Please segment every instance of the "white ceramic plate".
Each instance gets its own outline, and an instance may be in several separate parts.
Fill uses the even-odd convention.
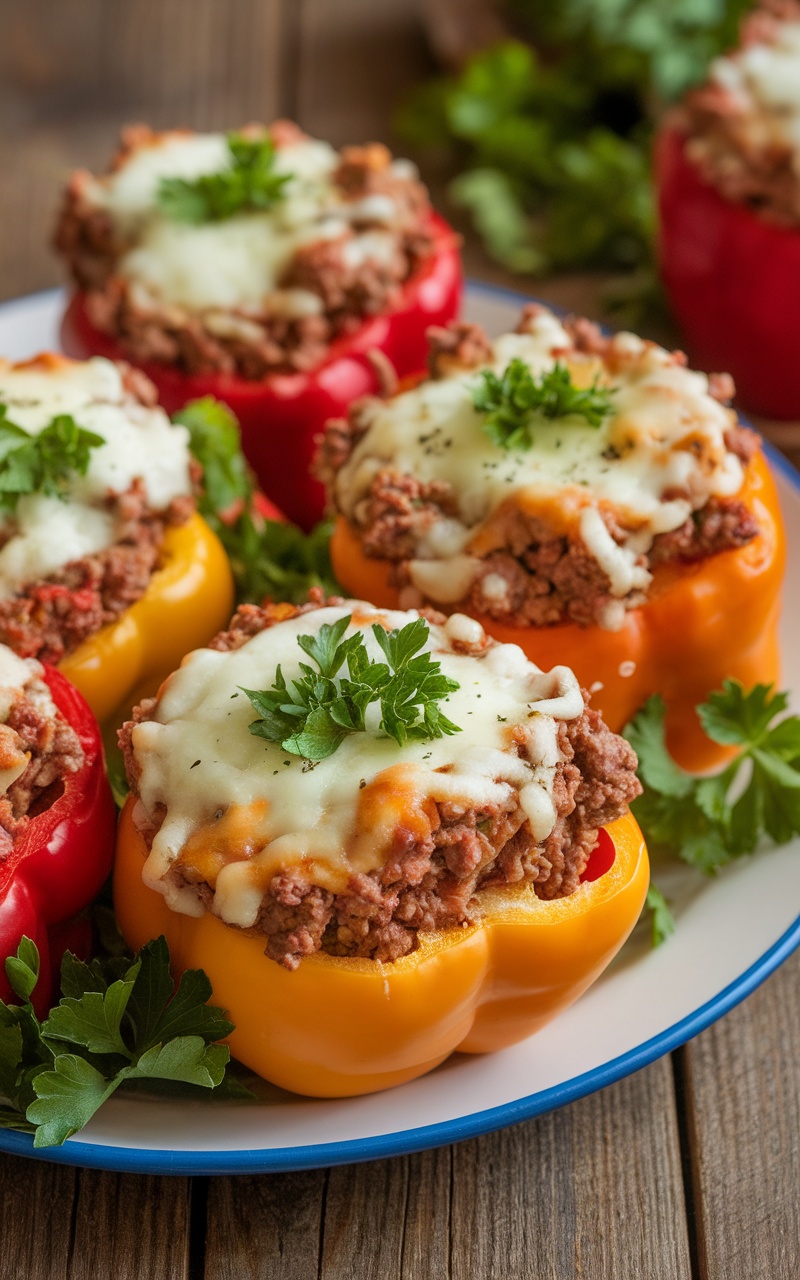
[[[302,1099],[265,1086],[257,1103],[187,1102],[140,1096],[113,1098],[76,1138],[59,1148],[35,1153],[29,1136],[0,1130],[0,1149],[68,1163],[137,1172],[209,1174],[287,1170],[384,1157],[424,1149],[497,1129],[569,1102],[633,1072],[687,1040],[742,1000],[800,944],[800,839],[787,846],[763,851],[710,881],[683,867],[658,868],[658,882],[678,909],[678,933],[654,952],[641,926],[609,971],[580,1001],[534,1038],[509,1050],[483,1057],[456,1055],[428,1076],[383,1094],[334,1102]],[[0,306],[0,353],[17,359],[57,344],[57,325],[63,298],[50,291]],[[800,624],[800,561],[790,556],[783,624],[784,686],[800,692],[800,651],[792,642]],[[522,299],[516,295],[474,285],[468,290],[468,315],[496,333],[514,322]],[[772,450],[791,546],[800,550],[800,475]],[[782,885],[781,894],[762,892],[765,881]]]

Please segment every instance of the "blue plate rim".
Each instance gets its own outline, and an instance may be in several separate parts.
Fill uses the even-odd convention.
[[[656,1036],[596,1068],[526,1097],[447,1121],[370,1137],[331,1143],[231,1151],[176,1151],[167,1149],[120,1147],[69,1139],[62,1147],[35,1149],[31,1135],[0,1129],[0,1152],[36,1158],[55,1163],[127,1173],[197,1176],[286,1172],[328,1167],[410,1154],[477,1137],[548,1112],[612,1084],[674,1050],[718,1020],[751,994],[800,946],[800,914],[788,928],[748,969],[704,1004]],[[764,450],[772,464],[800,494],[800,471],[774,446],[764,439]],[[530,301],[529,296],[506,287],[468,280],[467,291],[520,302]],[[0,303],[1,310],[63,293],[58,289],[44,289],[33,294]]]

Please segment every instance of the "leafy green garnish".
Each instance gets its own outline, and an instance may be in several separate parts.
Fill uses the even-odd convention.
[[[442,713],[437,703],[459,687],[458,682],[441,673],[440,664],[424,648],[430,630],[422,617],[388,633],[376,623],[371,631],[386,658],[386,663],[371,661],[360,630],[343,639],[352,614],[332,624],[323,624],[317,634],[298,636],[298,645],[315,662],[317,670],[301,662],[302,677],[288,686],[279,665],[273,688],[262,691],[244,690],[260,718],[250,724],[250,732],[272,742],[280,742],[285,751],[315,762],[331,756],[348,734],[366,731],[366,711],[372,703],[380,703],[380,729],[402,746],[408,741],[437,738],[462,731]],[[338,675],[346,665],[349,676]]]
[[[662,893],[655,884],[651,883],[648,889],[645,905],[646,910],[650,912],[651,943],[654,948],[662,944],[675,931],[676,925],[675,919],[669,906]]]
[[[753,852],[764,836],[781,845],[800,832],[800,716],[790,715],[777,719],[788,707],[787,693],[773,693],[773,685],[757,684],[747,692],[739,681],[726,680],[721,691],[714,692],[697,710],[705,732],[714,742],[740,748],[730,763],[713,775],[695,776],[681,769],[672,759],[666,747],[664,727],[665,705],[660,696],[652,696],[623,732],[639,757],[639,774],[646,788],[643,794],[631,807],[649,841],[672,848],[685,862],[710,874],[733,859]]]
[[[218,535],[231,562],[239,602],[262,603],[265,598],[296,603],[305,602],[312,587],[321,587],[325,594],[336,594],[341,590],[332,573],[328,551],[331,523],[323,522],[308,535],[287,522],[266,519],[257,511],[255,483],[241,450],[239,429],[235,418],[224,404],[209,396],[190,403],[172,418],[189,429],[191,451],[203,468],[203,490],[198,505],[202,515]]]
[[[7,405],[0,401],[0,506],[12,511],[21,496],[37,492],[65,499],[69,480],[73,474],[85,475],[90,461],[91,450],[105,443],[104,438],[79,426],[70,414],[56,415],[43,430],[36,434],[30,434],[7,417]]]
[[[169,949],[163,937],[146,944],[134,959],[122,955],[84,963],[68,952],[63,958],[61,973],[62,997],[43,1022],[38,1019],[30,1000],[38,979],[39,957],[35,943],[23,937],[16,955],[5,960],[8,979],[21,1004],[9,1006],[0,1000],[0,1093],[8,1102],[0,1104],[0,1127],[33,1132],[35,1148],[59,1145],[79,1130],[119,1087],[148,1080],[213,1089],[221,1084],[230,1055],[227,1047],[216,1042],[234,1029],[221,1010],[206,1003],[212,994],[209,980],[201,970],[186,971],[176,990],[169,971]]]
[[[192,180],[168,177],[161,179],[157,192],[157,200],[162,211],[172,220],[197,224],[226,219],[240,212],[268,209],[285,195],[283,189],[291,175],[276,173],[274,169],[275,148],[270,137],[248,138],[238,133],[231,133],[226,137],[232,164],[216,173],[204,175]]]
[[[482,428],[494,443],[506,450],[530,448],[533,442],[532,427],[536,419],[558,419],[574,416],[583,417],[590,427],[598,428],[610,411],[613,389],[599,386],[596,378],[590,388],[579,388],[573,383],[569,368],[559,362],[535,379],[524,359],[513,357],[499,379],[492,370],[484,370],[472,394],[474,407],[486,415]]]
[[[397,131],[412,145],[446,157],[458,174],[449,187],[452,201],[467,208],[491,255],[512,270],[542,275],[561,269],[580,267],[634,268],[652,262],[655,224],[650,158],[653,126],[668,101],[701,80],[711,59],[734,44],[738,22],[751,0],[561,0],[508,0],[511,24],[527,40],[506,40],[473,56],[457,74],[438,77],[416,88],[396,116]]]

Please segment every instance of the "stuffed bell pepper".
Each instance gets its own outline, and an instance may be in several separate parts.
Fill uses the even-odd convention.
[[[155,133],[141,126],[127,130],[108,176],[76,172],[68,188],[55,239],[77,286],[64,323],[63,338],[67,352],[126,358],[147,372],[169,413],[208,393],[228,404],[241,424],[244,448],[264,490],[295,522],[309,528],[322,514],[323,490],[309,474],[315,436],[327,418],[343,413],[352,400],[424,367],[426,326],[447,322],[459,311],[461,276],[457,237],[432,211],[414,167],[377,144],[338,150],[282,120],[270,127],[250,126],[236,134]]]
[[[0,644],[0,1001],[13,1000],[4,961],[15,954],[23,935],[37,944],[42,968],[33,998],[40,1016],[49,1008],[62,951],[67,946],[80,951],[86,929],[74,918],[92,901],[110,872],[114,847],[116,812],[105,773],[99,728],[84,700],[60,672],[33,659],[22,659]]]
[[[766,0],[744,19],[740,48],[712,62],[706,82],[692,92],[668,118],[657,143],[656,162],[660,215],[661,272],[693,360],[705,368],[726,368],[732,372],[743,403],[755,412],[778,418],[800,417],[800,365],[796,357],[796,335],[800,327],[800,5],[790,0]]]
[[[48,354],[18,365],[0,361],[0,640],[22,656],[57,665],[83,694],[100,721],[154,689],[187,650],[207,640],[222,625],[233,604],[229,563],[217,537],[195,511],[194,490],[198,469],[188,450],[189,434],[155,405],[155,390],[141,373],[100,358],[79,362]]]
[[[774,487],[755,433],[741,426],[725,402],[732,393],[731,379],[689,371],[682,357],[626,332],[607,337],[586,320],[563,321],[535,303],[525,309],[518,329],[491,342],[478,327],[462,324],[434,334],[430,378],[388,400],[371,398],[353,407],[347,418],[328,424],[319,459],[338,518],[332,545],[333,570],[345,589],[386,607],[427,605],[474,615],[496,639],[517,643],[541,666],[564,662],[574,668],[612,729],[619,731],[651,693],[665,696],[669,747],[686,768],[705,769],[717,762],[719,749],[701,731],[694,708],[728,676],[746,684],[774,681],[778,674],[777,628],[784,561],[783,531]]]
[[[380,611],[363,602],[315,599],[306,605],[241,606],[227,631],[187,657],[154,699],[139,707],[119,735],[133,791],[121,819],[115,867],[115,908],[122,931],[132,948],[163,932],[178,968],[203,967],[236,1028],[229,1041],[235,1057],[283,1088],[314,1096],[344,1096],[370,1092],[420,1076],[455,1051],[492,1051],[527,1037],[580,995],[619,949],[639,915],[648,885],[647,853],[627,804],[640,790],[633,751],[588,706],[574,674],[562,665],[543,673],[514,645],[497,644],[471,617]]]

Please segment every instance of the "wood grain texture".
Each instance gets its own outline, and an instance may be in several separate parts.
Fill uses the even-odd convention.
[[[800,1005],[796,996],[800,979],[800,955],[796,955],[742,1005],[683,1049],[687,1110],[701,1280],[726,1280],[730,1277],[768,1277],[772,1280],[795,1280],[800,1274]]]
[[[156,1280],[188,1280],[190,1228],[190,1184],[188,1179],[108,1173],[82,1169],[78,1174],[77,1192],[73,1213],[73,1249],[69,1280]]]
[[[454,1280],[488,1280],[496,1276],[605,1280],[690,1280],[689,1252],[671,1067],[667,1059],[594,1097],[522,1125],[453,1147],[386,1161],[335,1168],[326,1175],[318,1173],[213,1181],[209,1190],[205,1277],[298,1280],[421,1280],[450,1276]]]
[[[78,1170],[50,1163],[0,1156],[0,1276],[5,1280],[96,1280],[101,1277],[118,1280],[187,1280],[189,1252],[189,1185],[188,1180],[112,1174],[89,1170]]]
[[[297,87],[293,113],[309,132],[328,139],[337,145],[375,140],[391,141],[391,114],[408,87],[432,69],[414,0],[335,0],[301,0],[297,12]]]
[[[67,1280],[73,1251],[72,1215],[77,1194],[78,1171],[57,1165],[0,1155],[0,1275],[6,1280]]]
[[[0,227],[0,298],[15,296],[61,282],[63,274],[48,246],[62,187],[75,167],[104,170],[114,150],[120,127],[140,119],[159,127],[231,128],[253,119],[270,119],[285,111],[287,65],[283,56],[284,12],[291,12],[277,0],[193,0],[189,3],[161,3],[157,0],[125,0],[124,5],[102,0],[25,0],[0,0]]]
[[[454,1149],[452,1216],[452,1276],[462,1280],[475,1276],[535,1277],[539,1280],[562,1280],[566,1276],[592,1280],[689,1280],[690,1270],[679,1147],[669,1059],[664,1059],[625,1081],[541,1119]]]
[[[204,1275],[207,1280],[271,1280],[317,1280],[318,1274],[321,1225],[323,1219],[327,1176],[323,1170],[304,1173],[211,1179],[208,1188]]]

